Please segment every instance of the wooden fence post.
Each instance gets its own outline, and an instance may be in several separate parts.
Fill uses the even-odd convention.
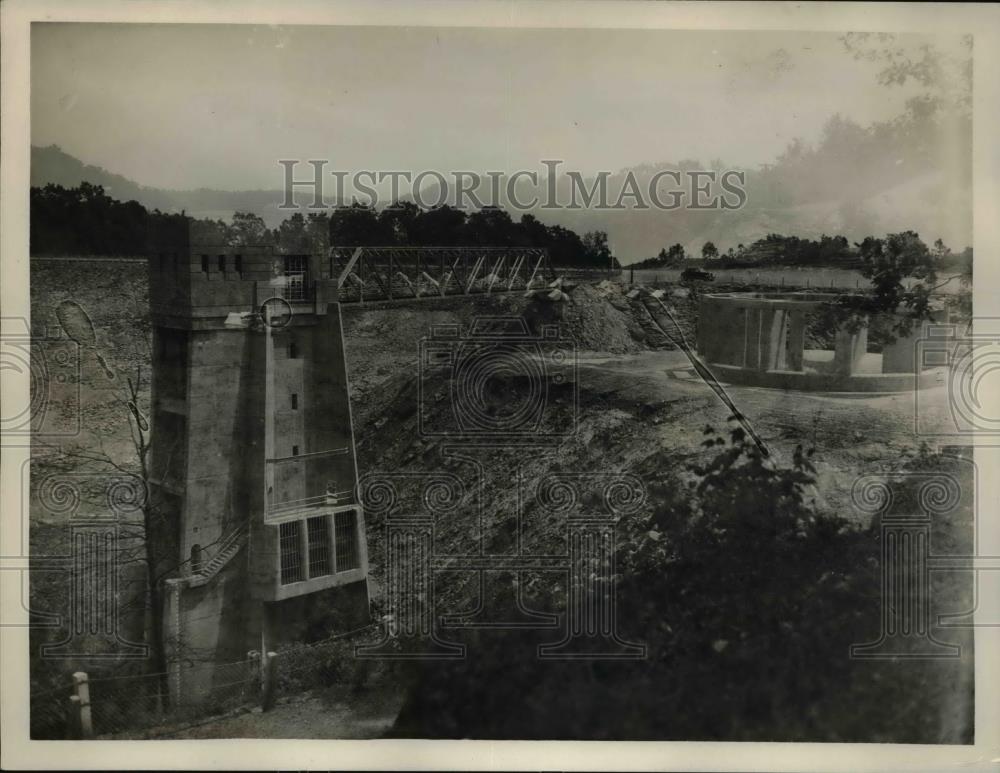
[[[261,663],[263,674],[262,711],[268,711],[273,708],[276,696],[277,666],[276,653],[272,651],[266,653]]]
[[[94,738],[89,690],[88,676],[86,672],[75,672],[73,676],[74,688],[74,696],[77,700],[74,704],[78,709],[78,718],[81,738],[90,739]]]

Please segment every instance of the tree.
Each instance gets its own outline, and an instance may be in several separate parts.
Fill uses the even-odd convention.
[[[510,246],[515,240],[515,226],[509,214],[503,209],[493,206],[487,206],[471,214],[466,218],[465,229],[469,236],[470,243],[486,246]]]
[[[899,335],[908,335],[914,324],[932,318],[934,295],[941,288],[957,278],[961,281],[963,273],[959,271],[939,282],[939,271],[946,266],[950,253],[941,242],[937,252],[931,252],[915,231],[905,231],[888,235],[883,238],[867,237],[856,246],[862,263],[861,274],[871,282],[872,291],[868,293],[846,294],[824,307],[824,326],[845,326],[850,330],[856,330],[868,325],[870,320],[878,316],[886,316],[893,321],[887,334],[890,340]]]
[[[667,253],[669,264],[676,264],[683,263],[686,259],[686,254],[683,246],[679,243],[676,243],[670,247]]]
[[[389,243],[384,227],[380,222],[376,209],[361,203],[355,203],[348,207],[340,207],[334,210],[329,219],[329,245],[336,247],[379,246]]]
[[[608,244],[608,237],[605,231],[597,230],[595,231],[587,232],[582,239],[583,251],[583,256],[586,264],[598,267],[608,267],[613,259]]]
[[[237,247],[258,245],[264,243],[267,232],[266,224],[260,216],[249,212],[235,212],[232,218],[230,246]]]
[[[124,256],[144,254],[148,214],[145,208],[136,201],[120,202],[108,197],[101,186],[84,182],[75,189],[49,184],[41,188],[35,187],[30,190],[30,246],[32,254],[41,255],[72,254],[79,255],[95,254]]]
[[[702,257],[706,260],[711,260],[717,258],[719,254],[718,250],[712,241],[707,241],[702,248]]]
[[[238,242],[235,234],[230,225],[221,220],[212,221],[208,220],[189,220],[189,232],[191,243],[208,243],[224,245],[230,245]]]
[[[329,248],[329,224],[330,216],[325,212],[319,213],[309,213],[307,218],[306,229],[306,233],[309,245],[309,251],[316,254],[326,254]]]
[[[299,253],[309,251],[311,246],[305,218],[301,212],[295,212],[280,224],[276,230],[276,239],[277,245],[284,253]]]
[[[532,214],[527,213],[522,215],[518,228],[519,234],[517,239],[517,243],[522,246],[529,246],[542,247],[547,245],[549,238],[548,228],[542,223]]]
[[[413,226],[413,240],[417,245],[428,246],[445,246],[460,245],[464,243],[467,236],[465,228],[466,220],[466,212],[445,204],[422,212],[416,217]]]
[[[882,67],[877,76],[880,84],[886,86],[901,86],[912,80],[925,90],[925,94],[943,106],[967,112],[971,110],[973,63],[972,59],[973,35],[964,35],[949,50],[943,42],[934,45],[923,42],[911,44],[894,34],[886,33],[855,33],[846,33],[841,39],[846,49],[855,59],[881,63]]]
[[[379,213],[379,220],[383,231],[391,241],[392,244],[405,245],[413,244],[414,238],[414,224],[422,211],[413,202],[394,202]]]

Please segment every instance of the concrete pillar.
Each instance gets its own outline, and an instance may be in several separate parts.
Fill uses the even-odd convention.
[[[785,352],[786,326],[787,315],[783,309],[765,310],[762,320],[762,362],[761,369],[768,370],[783,370],[785,366]]]
[[[838,375],[853,375],[856,371],[861,359],[867,353],[867,327],[863,327],[854,334],[843,328],[838,329],[835,339],[834,370]]]
[[[788,370],[801,372],[803,368],[803,362],[805,343],[805,315],[803,311],[794,310],[789,312],[789,317],[787,325],[787,343],[786,366]]]
[[[917,357],[917,345],[924,332],[924,325],[915,323],[909,334],[900,336],[892,343],[885,346],[883,350],[882,373],[919,373],[923,368]]]
[[[699,308],[698,333],[698,351],[704,361],[741,367],[745,367],[746,329],[746,309],[733,303],[719,302],[713,299],[702,298]]]
[[[746,312],[745,343],[745,352],[744,367],[751,369],[765,369],[762,348],[762,330],[764,317],[763,310],[759,308],[748,308]]]
[[[699,302],[699,306],[697,330],[697,348],[703,359],[710,362],[718,361],[718,343],[717,328],[714,323],[716,312],[719,306],[710,299],[702,297]]]
[[[79,712],[77,721],[82,739],[92,739],[94,735],[92,720],[88,676],[86,672],[76,672],[73,674],[74,696],[78,699],[73,703]]]
[[[261,663],[262,690],[261,705],[263,711],[270,711],[274,706],[276,698],[277,674],[278,663],[276,653],[272,651],[265,651]]]
[[[79,740],[83,739],[83,735],[82,724],[80,716],[81,698],[75,694],[69,697],[70,706],[66,726],[66,740]]]
[[[185,586],[185,580],[175,578],[166,580],[164,584],[163,636],[168,675],[168,686],[171,706],[177,706],[182,704],[183,693],[181,667],[181,651],[182,641],[181,618],[181,595]]]

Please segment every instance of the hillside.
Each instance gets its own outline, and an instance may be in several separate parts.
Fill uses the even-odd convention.
[[[276,227],[288,214],[277,209],[282,193],[277,190],[228,191],[215,189],[169,190],[145,186],[98,166],[89,165],[66,153],[57,146],[31,147],[31,185],[36,188],[50,183],[74,188],[84,181],[102,186],[108,195],[120,201],[135,200],[150,210],[157,209],[166,212],[184,212],[196,218],[229,220],[235,211],[248,211],[256,213],[265,219],[269,227]]]
[[[745,171],[746,205],[739,209],[692,209],[685,204],[677,209],[639,208],[627,197],[621,209],[574,208],[544,209],[538,206],[528,210],[546,225],[559,225],[580,233],[597,230],[606,231],[613,253],[627,264],[656,254],[667,245],[681,242],[689,255],[698,255],[704,242],[712,240],[721,251],[776,233],[817,239],[821,234],[841,234],[853,242],[892,231],[916,230],[928,244],[939,238],[957,252],[972,244],[971,176],[964,161],[950,167],[923,151],[885,151],[876,165],[863,169],[843,158],[843,164],[854,167],[854,177],[835,171],[836,161],[821,157],[808,161],[782,159],[775,166]],[[103,186],[109,196],[123,202],[133,199],[150,209],[172,212],[186,211],[191,217],[228,220],[236,210],[259,214],[270,229],[278,226],[290,213],[277,209],[284,195],[278,190],[166,190],[144,186],[105,169],[86,164],[54,146],[32,149],[31,185],[42,186],[49,182],[72,188],[84,181]],[[730,167],[718,162],[708,166],[688,161],[647,165],[622,170],[607,177],[608,200],[614,205],[629,178],[634,179],[641,191],[648,191],[650,179],[659,170],[713,169],[719,173]],[[514,195],[526,203],[536,196],[544,203],[548,182],[542,177],[535,186],[520,179]],[[556,181],[557,201],[564,204],[571,202],[571,181],[563,175]],[[427,202],[438,201],[438,192],[430,185],[422,198]],[[669,202],[671,184],[662,184],[660,198]],[[485,181],[478,191],[481,200],[489,200]],[[594,186],[593,178],[583,178],[587,190]]]

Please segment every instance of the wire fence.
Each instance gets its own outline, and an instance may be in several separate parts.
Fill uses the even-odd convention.
[[[279,695],[292,695],[311,689],[327,687],[339,684],[358,685],[366,679],[371,666],[371,661],[357,658],[354,649],[361,644],[373,643],[378,639],[379,628],[374,625],[368,625],[315,643],[279,650],[275,659],[276,672],[276,690]]]
[[[225,663],[186,663],[169,672],[86,678],[86,707],[90,713],[90,727],[84,730],[78,689],[70,679],[65,686],[32,693],[30,697],[31,739],[59,739],[85,737],[142,737],[155,727],[191,722],[262,703],[264,686],[261,660],[257,655],[244,660]],[[378,640],[379,627],[372,624],[313,643],[280,649],[272,660],[275,693],[286,696],[336,684],[361,684],[367,677],[371,662],[355,657],[355,647]]]
[[[73,687],[69,684],[63,687],[30,694],[30,731],[32,739],[65,739],[73,736],[72,728],[68,725],[69,720],[70,698],[73,694]]]
[[[94,733],[98,735],[112,735],[129,731],[137,731],[166,722],[171,709],[167,683],[168,674],[148,674],[142,675],[102,678],[88,680],[91,711]]]

